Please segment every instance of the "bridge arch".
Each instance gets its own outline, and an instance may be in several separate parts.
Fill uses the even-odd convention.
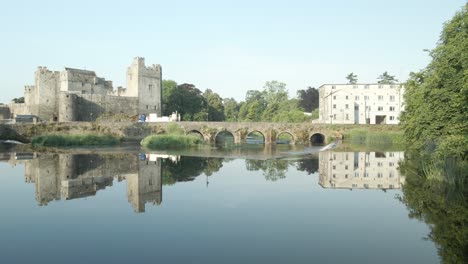
[[[214,143],[219,144],[231,144],[235,143],[235,134],[230,131],[226,130],[222,130],[222,131],[217,132],[214,137]]]
[[[321,133],[313,133],[310,137],[310,143],[314,146],[320,146],[326,144],[325,135]]]
[[[295,144],[296,139],[293,133],[289,131],[280,131],[276,136],[276,143],[279,144]],[[288,138],[287,136],[289,136],[289,140]],[[288,141],[287,143],[285,142]]]
[[[191,129],[193,130],[189,130],[187,133],[186,131],[186,135],[193,135],[201,137],[204,140],[206,140],[205,135],[204,137],[203,133],[198,130],[194,129]]]
[[[250,144],[265,144],[266,140],[266,136],[265,133],[259,130],[252,130],[246,134],[245,141],[245,143]]]

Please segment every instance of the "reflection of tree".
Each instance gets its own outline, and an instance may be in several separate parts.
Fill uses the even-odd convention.
[[[286,177],[286,173],[290,163],[290,161],[286,160],[246,160],[246,166],[247,170],[253,171],[257,171],[259,170],[263,171],[263,175],[265,179],[271,181],[275,181]]]
[[[439,255],[444,263],[468,263],[468,211],[466,197],[468,190],[468,183],[465,176],[468,166],[468,162],[464,161],[458,162],[448,159],[437,164],[430,164],[422,162],[420,158],[412,160],[406,159],[400,166],[401,170],[406,176],[406,182],[402,189],[404,194],[400,199],[407,207],[410,210],[409,217],[421,220],[427,223],[431,230],[428,238],[435,242],[437,246]]]
[[[314,157],[305,158],[298,161],[297,160],[296,166],[297,170],[301,171],[305,171],[309,174],[312,174],[317,172],[319,168],[318,157],[319,156],[312,156]]]
[[[163,159],[162,164],[162,181],[164,185],[172,185],[178,182],[192,181],[198,176],[203,173],[209,176],[218,171],[222,166],[223,160],[222,158],[214,158],[194,157],[182,156],[179,161],[175,162],[168,159]]]

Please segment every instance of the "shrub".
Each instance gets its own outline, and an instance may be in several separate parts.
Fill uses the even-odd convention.
[[[49,134],[43,135],[37,136],[32,139],[32,145],[35,147],[42,147],[40,146],[49,147],[58,147],[81,146],[87,146],[110,145],[116,145],[121,141],[117,137],[110,135],[85,134],[83,135],[69,135]]]

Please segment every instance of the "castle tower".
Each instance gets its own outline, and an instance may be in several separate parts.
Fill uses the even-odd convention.
[[[57,71],[51,71],[44,67],[39,67],[35,73],[35,85],[34,89],[33,94],[29,95],[29,99],[35,100],[35,102],[30,102],[34,105],[33,108],[37,108],[37,113],[32,113],[38,115],[41,120],[57,121],[58,117],[58,93],[60,89],[60,73]]]
[[[138,97],[138,113],[143,114],[156,113],[159,117],[162,113],[161,107],[162,103],[162,69],[160,65],[153,65],[149,67],[145,67],[145,59],[137,56],[127,70],[127,88],[126,95],[129,96]]]

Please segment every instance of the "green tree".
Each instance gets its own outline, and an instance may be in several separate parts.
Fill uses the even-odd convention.
[[[15,103],[24,103],[25,101],[24,97],[18,97],[20,98],[15,98],[11,100]]]
[[[207,104],[207,112],[208,116],[207,120],[212,121],[222,121],[225,119],[224,114],[224,107],[222,98],[216,93],[209,89],[208,89],[203,93],[203,97],[204,97]]]
[[[377,82],[380,84],[394,84],[398,82],[398,80],[394,77],[396,76],[389,75],[387,71],[386,71],[376,79],[380,80]]]
[[[224,107],[224,111],[225,121],[231,122],[235,122],[238,121],[239,112],[239,108],[240,108],[238,104],[234,98],[225,98],[223,101]]]
[[[172,114],[170,104],[171,103],[169,100],[170,96],[176,88],[177,87],[177,83],[175,81],[171,80],[163,80],[162,83],[162,113],[164,116],[168,116]]]
[[[311,87],[309,87],[305,90],[298,90],[297,93],[297,97],[299,101],[299,106],[303,108],[305,112],[311,112],[319,107],[319,93],[318,89]]]
[[[185,84],[178,85],[174,88],[163,93],[163,98],[166,97],[166,108],[163,113],[169,114],[173,112],[178,111],[182,117],[183,120],[188,121],[206,121],[207,117],[207,104],[205,99],[202,95],[201,91],[195,87],[195,85],[191,84],[183,83]],[[168,93],[165,96],[164,93]]]
[[[406,140],[413,149],[435,151],[440,155],[455,155],[466,159],[468,154],[468,80],[467,76],[468,68],[468,3],[451,20],[444,25],[438,44],[435,49],[430,52],[432,59],[428,66],[420,72],[412,73],[405,85],[405,109],[401,117],[401,124],[404,129]]]
[[[357,75],[352,72],[346,76],[347,81],[348,79],[348,84],[356,84],[358,79],[357,80]]]

